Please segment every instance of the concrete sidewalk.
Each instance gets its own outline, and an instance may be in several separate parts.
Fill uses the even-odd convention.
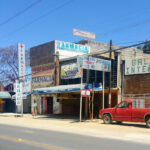
[[[83,122],[79,122],[77,118],[72,119],[66,118],[56,118],[48,116],[47,115],[43,116],[44,115],[34,117],[30,114],[27,114],[22,117],[18,117],[8,116],[6,117],[0,116],[0,124],[4,124],[16,126],[32,128],[36,129],[51,130],[60,132],[64,132],[77,134],[91,136],[102,138],[109,138],[123,140],[138,142],[149,144],[150,144],[150,129],[145,128],[145,123],[124,123],[121,125],[114,123],[110,125],[103,124],[103,121],[98,119],[92,120],[94,121],[88,120],[84,120]]]

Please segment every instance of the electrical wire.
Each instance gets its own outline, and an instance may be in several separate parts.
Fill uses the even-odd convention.
[[[111,52],[113,52],[126,49],[129,48],[143,44],[149,43],[150,41],[147,41],[143,42],[131,45],[124,47],[123,47],[116,49],[112,50]],[[97,55],[108,53],[111,51],[110,50],[106,50],[100,53],[98,50],[95,54],[93,53],[89,54],[93,56],[99,54]],[[21,77],[20,78],[29,76],[33,75],[46,71],[50,70],[48,69],[47,69],[33,73],[28,74]],[[6,80],[0,80],[1,84],[3,82],[7,82],[11,80],[8,79]],[[19,79],[19,77],[18,77],[14,79]]]
[[[8,23],[17,17],[21,15],[26,12],[26,11],[30,9],[36,5],[40,2],[41,2],[41,0],[37,0],[30,5],[22,10],[18,12],[13,16],[12,16],[4,21],[0,23],[0,26],[2,26]]]
[[[75,0],[70,0],[68,1],[67,1],[60,5],[52,9],[46,13],[40,16],[28,23],[19,28],[12,32],[7,34],[8,35],[4,35],[3,38],[14,34],[19,31],[27,27],[41,19],[42,19],[47,16],[62,8],[69,4],[73,1]]]
[[[122,27],[114,29],[111,31],[103,33],[97,34],[97,36],[95,37],[104,36],[105,36],[111,33],[114,33],[122,31],[136,27],[140,25],[150,23],[150,19],[146,19],[148,20],[143,20],[143,21],[132,24]]]

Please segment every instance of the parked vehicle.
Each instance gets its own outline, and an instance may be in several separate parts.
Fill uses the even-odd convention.
[[[116,121],[118,123],[125,122],[123,121],[134,122],[146,122],[146,125],[149,129],[150,127],[150,104],[145,104],[145,102],[141,100],[123,100],[122,102],[113,108],[103,109],[100,110],[99,113],[101,120],[102,118],[105,124],[109,124],[113,122],[111,121]]]

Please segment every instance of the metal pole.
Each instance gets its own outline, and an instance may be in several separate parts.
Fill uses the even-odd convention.
[[[105,72],[103,70],[103,110],[104,108],[104,103],[105,99],[104,98],[104,94],[105,82]]]
[[[80,123],[82,120],[82,96],[80,94]],[[82,88],[83,80],[82,82],[83,78],[83,70],[82,68],[81,75],[81,90]]]
[[[111,71],[110,69],[109,82],[109,107],[111,107]],[[109,53],[110,60],[111,62],[112,57],[112,40],[110,40],[110,55]],[[111,64],[112,64],[113,63],[111,63]]]

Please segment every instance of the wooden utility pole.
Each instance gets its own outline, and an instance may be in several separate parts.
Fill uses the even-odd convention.
[[[55,66],[55,84],[56,86],[59,85],[59,52],[56,52],[55,59],[56,57]]]
[[[111,67],[109,78],[109,107],[111,107],[111,73],[112,67]],[[112,61],[111,61],[112,59],[112,40],[110,40],[110,49],[109,58],[111,62],[111,65],[112,66]]]
[[[93,81],[92,94],[92,119],[93,121],[93,117],[94,107],[94,91],[95,83]]]

